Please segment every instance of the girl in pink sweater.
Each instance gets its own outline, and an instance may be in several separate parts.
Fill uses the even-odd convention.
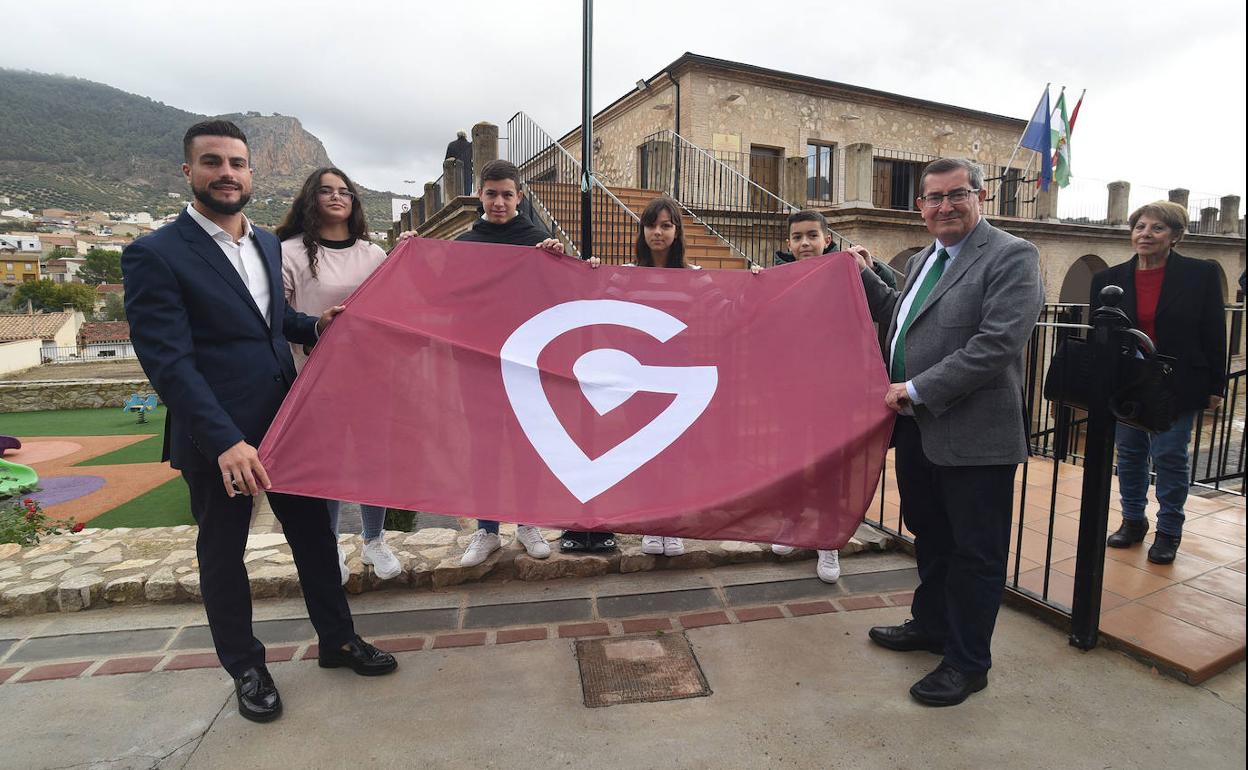
[[[366,221],[358,189],[344,172],[331,166],[315,170],[308,178],[276,233],[282,240],[282,267],[285,297],[291,308],[317,316],[326,309],[342,303],[386,258],[385,251],[369,241]],[[398,576],[402,571],[400,563],[383,538],[385,507],[361,504],[363,527],[363,562],[372,565],[379,578],[386,579]],[[303,346],[291,344],[297,370],[302,368],[308,358]],[[327,501],[334,530],[338,530],[339,501]],[[346,583],[350,574],[345,561],[347,554],[339,547],[341,582]]]

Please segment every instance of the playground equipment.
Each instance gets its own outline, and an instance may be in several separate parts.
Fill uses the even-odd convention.
[[[30,467],[0,459],[0,499],[24,493],[32,490],[38,486],[38,474]],[[18,439],[8,436],[0,436],[0,457],[9,449],[21,449],[21,443]]]
[[[146,413],[154,411],[157,407],[157,395],[153,394],[146,394],[134,393],[128,397],[123,407],[123,412],[133,413],[137,413],[137,424],[144,424],[147,422]]]

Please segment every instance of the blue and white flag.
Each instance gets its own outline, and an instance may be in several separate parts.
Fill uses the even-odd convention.
[[[1042,189],[1048,191],[1052,178],[1052,162],[1051,115],[1048,84],[1027,126],[1019,145],[1035,151],[1041,155],[1040,172],[1040,184]]]

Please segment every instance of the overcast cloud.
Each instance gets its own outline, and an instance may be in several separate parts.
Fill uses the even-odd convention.
[[[595,10],[595,109],[603,107],[687,51],[1023,118],[1029,117],[1045,81],[1088,92],[1073,142],[1075,177],[1190,189],[1201,194],[1245,194],[1245,15],[1242,0],[1190,0],[1180,3],[1068,0],[1026,4],[981,0],[837,2],[598,0]],[[446,142],[481,119],[501,125],[521,108],[557,135],[580,122],[581,0],[437,3],[391,0],[216,0],[210,3],[131,0],[43,2],[0,0],[5,30],[0,66],[79,76],[203,114],[256,110],[296,116],[324,142],[332,160],[369,187],[419,193],[415,185],[438,177]]]

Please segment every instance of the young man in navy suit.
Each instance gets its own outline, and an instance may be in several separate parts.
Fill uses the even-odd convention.
[[[252,496],[270,486],[256,450],[296,374],[288,341],[311,345],[342,307],[331,308],[318,319],[295,312],[285,303],[280,268],[280,243],[274,235],[254,227],[242,212],[252,193],[252,174],[245,134],[232,122],[217,120],[197,123],[185,133],[183,167],[195,199],[174,222],[131,243],[123,252],[125,303],[134,347],[143,369],[168,410],[162,458],[181,471],[189,489],[192,513],[199,527],[197,546],[203,600],[218,658],[234,679],[240,714],[253,721],[270,721],[281,714],[281,699],[266,666],[264,645],[253,635],[250,587],[243,559],[252,510]],[[324,500],[272,493],[267,496],[289,542],[312,623],[318,634],[321,667],[348,667],[363,675],[385,674],[396,669],[395,659],[356,636],[339,574],[336,546]]]

